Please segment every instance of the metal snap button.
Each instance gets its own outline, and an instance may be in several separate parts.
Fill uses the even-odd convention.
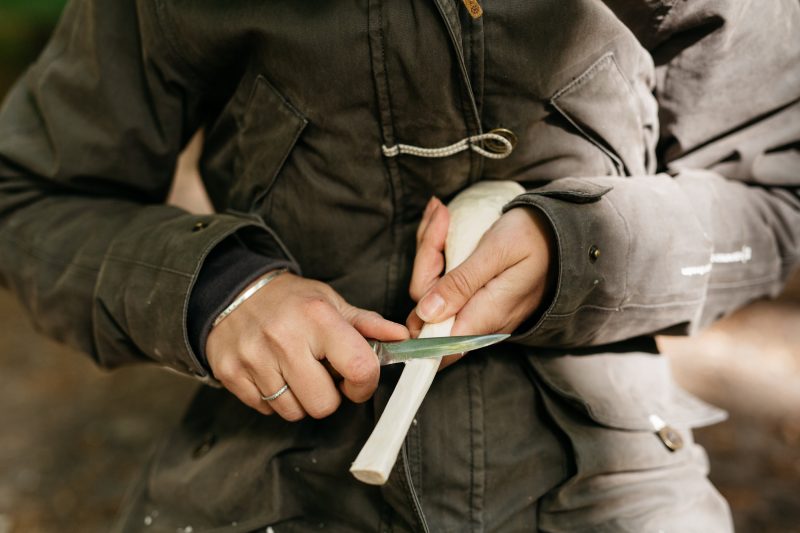
[[[488,151],[493,153],[504,154],[509,152],[508,147],[498,140],[489,138],[483,140],[484,148]],[[512,151],[516,145],[518,140],[516,134],[505,128],[496,128],[487,133],[498,135],[506,139],[510,143]]]
[[[676,451],[682,448],[684,444],[683,440],[679,432],[675,429],[669,426],[665,426],[656,432],[666,447],[671,451]]]
[[[595,245],[592,245],[589,250],[589,258],[591,262],[596,262],[599,258],[601,254],[600,248]]]
[[[202,221],[198,221],[200,222],[195,223],[192,229],[193,232],[197,232],[207,228],[208,227],[208,223]]]

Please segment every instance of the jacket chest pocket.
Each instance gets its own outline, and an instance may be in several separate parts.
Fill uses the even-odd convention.
[[[243,113],[237,118],[238,130],[234,163],[235,180],[230,192],[230,207],[247,212],[252,211],[270,191],[291,151],[308,123],[307,119],[289,102],[280,93],[263,75],[259,75],[255,81]]]
[[[622,72],[612,51],[603,55],[581,74],[557,92],[550,100],[550,105],[561,115],[585,138],[610,159],[618,176],[643,175],[654,170],[654,150],[657,133],[657,110],[655,101],[647,89],[637,91]],[[636,80],[641,86],[648,85],[644,80]]]

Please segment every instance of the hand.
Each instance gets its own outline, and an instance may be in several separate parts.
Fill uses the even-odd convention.
[[[439,322],[455,315],[456,319],[452,331],[453,335],[504,333],[511,333],[537,310],[553,284],[554,238],[550,224],[540,212],[527,208],[514,208],[505,213],[483,236],[474,252],[459,266],[440,278],[444,267],[444,247],[449,221],[448,209],[435,197],[429,203],[417,233],[417,250],[410,288],[410,296],[419,303],[406,321],[412,336],[416,336],[424,322]],[[444,367],[459,357],[447,357]]]
[[[409,337],[406,327],[381,318],[379,314],[351,306],[327,284],[283,273],[243,303],[211,331],[207,339],[206,350],[208,362],[215,377],[244,403],[266,415],[276,412],[287,420],[296,421],[308,414],[315,418],[322,418],[334,412],[341,402],[340,391],[353,402],[362,402],[371,397],[378,384],[380,363],[364,337],[385,340],[403,340]],[[322,363],[323,358],[342,377],[337,390],[333,379]],[[286,383],[290,389],[271,402],[261,398],[279,390]]]

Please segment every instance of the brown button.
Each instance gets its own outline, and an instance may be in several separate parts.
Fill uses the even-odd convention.
[[[498,140],[489,138],[490,139],[484,139],[483,143],[487,151],[494,153],[500,153],[504,154],[510,152],[510,151],[507,145]],[[493,134],[498,135],[506,139],[511,144],[511,151],[516,145],[518,140],[516,134],[509,130],[504,128],[496,128],[488,132]]]
[[[192,230],[193,232],[197,232],[202,230],[208,227],[208,223],[202,221],[198,221],[200,222],[195,223]]]
[[[592,245],[589,250],[589,258],[591,262],[594,262],[598,260],[601,254],[600,250],[596,245]]]
[[[669,426],[663,426],[657,433],[659,437],[666,447],[671,451],[676,451],[682,448],[684,444],[683,440],[679,432],[675,429]]]
[[[207,454],[213,447],[216,442],[216,436],[211,433],[207,433],[204,437],[200,444],[195,448],[192,454],[193,458],[197,459]]]

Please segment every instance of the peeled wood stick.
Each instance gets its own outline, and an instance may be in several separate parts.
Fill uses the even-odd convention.
[[[407,362],[396,387],[371,435],[350,468],[350,472],[360,481],[375,485],[384,485],[388,479],[408,430],[438,370],[440,358],[411,361]],[[523,187],[513,181],[486,181],[477,183],[460,193],[449,203],[450,223],[445,248],[446,270],[450,271],[464,261],[474,250],[482,236],[499,217],[503,206],[524,191]],[[449,336],[454,322],[453,317],[443,322],[424,325],[419,337],[432,337]]]

